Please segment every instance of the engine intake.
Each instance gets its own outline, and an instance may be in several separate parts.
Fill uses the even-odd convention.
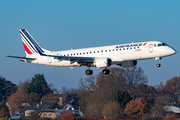
[[[93,64],[98,68],[102,68],[109,67],[112,65],[112,60],[109,58],[98,58],[98,60],[97,58]]]

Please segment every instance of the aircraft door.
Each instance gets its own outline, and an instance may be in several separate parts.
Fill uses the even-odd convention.
[[[52,58],[50,57],[48,57],[48,62],[51,63],[52,63]]]
[[[153,44],[149,44],[149,52],[152,53],[153,51]]]

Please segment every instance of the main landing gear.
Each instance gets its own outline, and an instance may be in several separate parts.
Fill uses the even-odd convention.
[[[93,73],[93,72],[89,67],[85,72],[86,75],[92,75]],[[107,75],[111,72],[106,68],[102,70],[102,74],[105,75]]]
[[[108,75],[110,72],[106,67],[103,71],[102,69],[102,74],[104,75]]]
[[[92,75],[93,73],[93,72],[90,68],[86,70],[85,73],[87,75]]]
[[[161,57],[159,58],[155,58],[155,59],[157,62],[156,66],[159,67],[161,67],[161,64],[159,64],[159,60],[162,59]]]

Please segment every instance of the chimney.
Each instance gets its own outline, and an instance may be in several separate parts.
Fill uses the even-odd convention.
[[[40,105],[44,104],[43,103],[43,101],[40,101]]]
[[[61,107],[63,103],[62,102],[62,97],[59,97],[59,104]]]

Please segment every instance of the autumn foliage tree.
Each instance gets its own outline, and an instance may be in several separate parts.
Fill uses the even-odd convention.
[[[15,93],[8,97],[7,103],[9,104],[11,112],[12,112],[12,114],[18,113],[21,114],[28,108],[28,104],[29,106],[33,101],[31,96],[26,92],[25,91],[24,89],[18,89]]]
[[[173,98],[174,98],[175,102],[178,98],[180,93],[180,76],[178,77],[174,77],[166,82],[166,83],[163,89],[164,93],[164,94],[168,94],[169,95]]]
[[[153,86],[149,86],[146,84],[142,83],[138,85],[132,93],[131,96],[132,94],[132,98],[135,98],[133,99],[140,97],[145,97],[151,105],[153,104],[155,96],[156,96],[157,92],[157,91]]]
[[[144,100],[146,99],[142,97],[138,97],[140,98],[136,98],[135,100],[131,100],[129,103],[128,102],[124,111],[127,115],[130,115],[140,117],[144,115],[145,113],[149,112],[149,105],[147,101],[148,100]]]
[[[100,117],[102,114],[102,109],[103,111],[105,105],[111,101],[116,101],[118,101],[121,108],[125,108],[127,102],[129,102],[129,97],[134,94],[135,89],[139,84],[143,83],[147,83],[147,77],[142,69],[143,68],[138,67],[126,68],[128,69],[116,67],[109,68],[110,72],[110,75],[104,75],[100,73],[95,77],[89,77],[83,81],[83,79],[81,79],[78,86],[83,91],[80,97],[79,102],[80,107],[84,114],[88,116],[96,117]],[[123,95],[118,98],[117,94],[118,89],[119,90],[121,91]],[[117,96],[116,100],[115,99],[116,95]],[[128,90],[128,94],[126,94],[127,92]]]
[[[168,114],[166,115],[164,120],[179,120],[177,115],[173,113]]]
[[[67,111],[63,113],[61,119],[62,120],[74,120],[74,116],[72,112],[71,111]]]

